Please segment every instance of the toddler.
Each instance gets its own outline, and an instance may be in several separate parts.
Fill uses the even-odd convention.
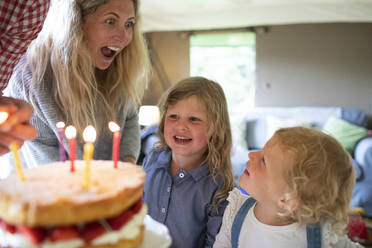
[[[216,238],[214,248],[225,247],[311,247],[315,248],[326,247],[362,247],[346,238],[345,231],[348,217],[347,213],[355,178],[350,156],[338,142],[332,137],[319,131],[301,127],[279,129],[260,151],[250,152],[245,171],[239,180],[239,185],[251,196],[245,196],[235,189],[230,193],[228,199],[229,203],[224,214],[222,227]]]

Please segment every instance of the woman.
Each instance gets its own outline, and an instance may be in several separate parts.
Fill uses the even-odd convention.
[[[134,162],[139,153],[140,145],[137,109],[143,95],[150,69],[148,55],[145,43],[138,29],[138,0],[56,0],[52,3],[42,30],[37,39],[33,41],[28,50],[17,66],[10,82],[9,94],[31,103],[36,111],[30,122],[37,128],[38,134],[35,140],[26,144],[24,150],[32,155],[26,157],[26,163],[28,167],[59,160],[58,135],[56,123],[63,120],[67,125],[75,126],[78,134],[76,154],[78,159],[82,159],[83,147],[82,132],[87,125],[93,125],[97,131],[97,137],[93,159],[111,160],[112,148],[112,133],[106,128],[109,121],[114,120],[121,128],[122,135],[120,145],[120,160]],[[68,152],[66,139],[63,145]]]

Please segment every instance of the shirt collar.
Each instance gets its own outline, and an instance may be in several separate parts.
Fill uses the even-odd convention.
[[[182,170],[186,173],[190,175],[191,175],[195,182],[196,181],[197,181],[208,175],[209,175],[209,170],[207,162],[204,162],[202,165],[196,168],[191,169],[187,170]]]
[[[188,174],[196,181],[197,181],[206,176],[209,175],[209,170],[207,162],[204,162],[201,166],[189,170],[185,170],[181,169],[184,173]],[[160,153],[158,159],[158,163],[156,163],[156,167],[158,168],[162,168],[167,169],[170,167],[170,163],[172,154],[172,150],[168,149]]]

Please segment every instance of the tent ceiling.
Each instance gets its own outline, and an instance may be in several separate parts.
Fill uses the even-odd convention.
[[[306,23],[324,23],[347,22],[372,22],[372,0],[142,0],[140,8],[142,16],[142,24],[141,28],[143,32],[164,31],[191,30],[224,29],[229,28],[238,28],[255,26],[287,24]]]

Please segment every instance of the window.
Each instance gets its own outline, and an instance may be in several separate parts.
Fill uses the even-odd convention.
[[[255,81],[255,73],[256,69],[255,58],[256,51],[255,46],[256,39],[254,32],[232,32],[226,33],[206,33],[194,34],[190,36],[190,72],[191,76],[203,76],[219,83],[222,87],[226,96],[228,105],[233,138],[233,151],[239,150],[243,148],[246,149],[246,145],[243,139],[245,126],[244,121],[244,111],[248,108],[253,107],[254,103]]]

